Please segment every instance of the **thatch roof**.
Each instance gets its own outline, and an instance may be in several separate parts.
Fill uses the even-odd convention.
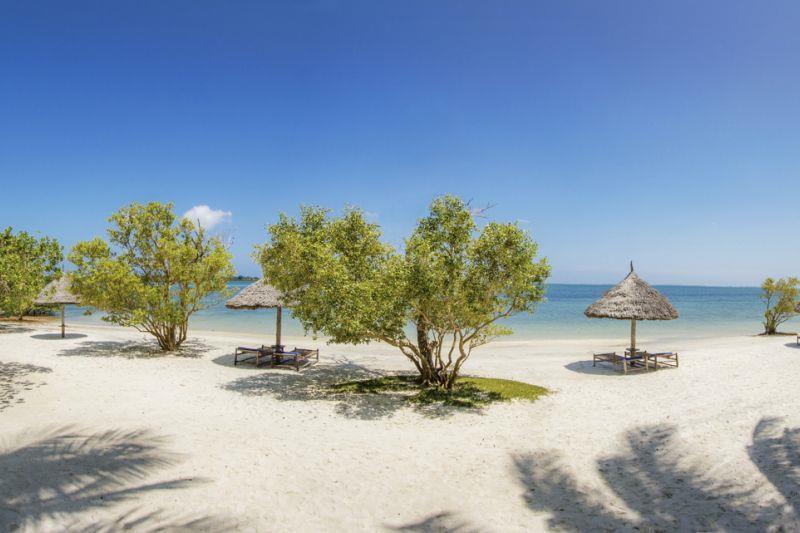
[[[678,318],[679,314],[666,297],[639,277],[632,269],[626,278],[605,293],[602,297],[587,308],[584,313],[587,317],[596,318],[629,319],[642,320],[669,320]]]
[[[283,300],[283,294],[275,288],[259,280],[246,287],[225,303],[226,307],[234,309],[246,309],[269,308],[277,307],[287,305]]]
[[[61,277],[48,283],[33,303],[36,305],[79,304],[77,297],[70,291],[70,283],[67,275],[63,274]]]

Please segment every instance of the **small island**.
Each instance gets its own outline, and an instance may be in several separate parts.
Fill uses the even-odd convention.
[[[228,280],[231,282],[254,282],[258,280],[259,278],[255,276],[237,275],[232,277]]]

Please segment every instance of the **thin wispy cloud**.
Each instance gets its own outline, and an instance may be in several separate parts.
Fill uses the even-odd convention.
[[[188,210],[183,216],[185,218],[205,229],[210,229],[224,222],[230,221],[233,212],[228,211],[211,209],[208,205],[197,205]]]

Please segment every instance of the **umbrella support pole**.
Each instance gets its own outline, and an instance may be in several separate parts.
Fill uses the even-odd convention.
[[[636,320],[632,318],[631,323],[631,335],[630,356],[632,358],[636,356]],[[645,360],[645,366],[647,363]]]
[[[61,303],[60,309],[61,307],[61,339],[65,338],[65,305]]]
[[[276,347],[281,347],[281,336],[282,314],[282,307],[278,305],[277,309],[276,326]]]

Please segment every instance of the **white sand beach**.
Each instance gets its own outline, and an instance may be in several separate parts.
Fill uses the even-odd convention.
[[[742,337],[693,340],[674,346],[650,346],[646,337],[639,344],[649,349],[679,349],[681,368],[626,376],[591,366],[592,349],[622,349],[605,341],[496,342],[475,353],[465,368],[468,374],[515,379],[548,387],[554,393],[533,403],[520,401],[491,405],[479,413],[456,410],[418,410],[396,399],[372,396],[332,397],[321,392],[326,383],[410,368],[405,358],[386,346],[329,346],[321,343],[321,364],[300,373],[232,364],[233,346],[264,340],[193,332],[190,357],[160,356],[145,335],[119,328],[70,327],[70,339],[58,339],[56,324],[34,325],[4,323],[0,337],[0,530],[31,531],[153,529],[272,531],[463,531],[614,530],[755,530],[800,528],[800,349],[791,337]],[[288,344],[313,345],[308,339],[288,339]]]

